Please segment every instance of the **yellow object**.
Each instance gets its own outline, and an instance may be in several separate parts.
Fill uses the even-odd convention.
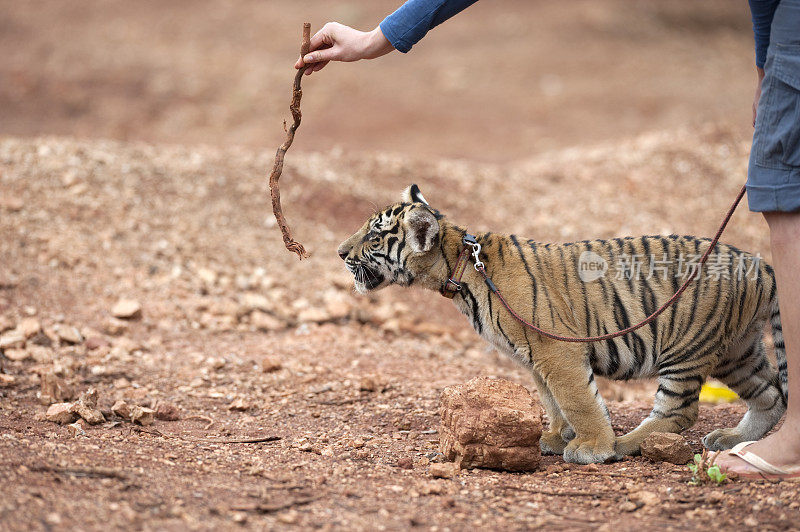
[[[702,386],[699,398],[700,402],[713,403],[728,403],[733,402],[739,399],[739,397],[736,393],[720,383],[710,382],[711,383],[706,383]]]

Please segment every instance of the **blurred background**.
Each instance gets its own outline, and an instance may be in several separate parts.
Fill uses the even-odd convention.
[[[552,149],[629,137],[642,132],[711,122],[729,124],[741,139],[749,138],[755,68],[748,6],[745,0],[567,0],[563,2],[495,0],[480,2],[432,32],[406,56],[396,52],[377,61],[334,65],[305,82],[304,125],[295,150],[395,151],[410,155],[456,157],[491,162],[516,160]],[[403,2],[396,0],[338,1],[328,0],[64,1],[0,2],[0,7],[0,134],[20,136],[50,134],[156,142],[273,147],[280,143],[302,23],[310,20],[314,32],[330,19],[368,31]]]

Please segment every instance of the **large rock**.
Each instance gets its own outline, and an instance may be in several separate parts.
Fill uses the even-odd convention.
[[[682,435],[673,433],[653,432],[642,443],[640,448],[642,456],[656,462],[667,462],[679,465],[683,465],[692,460],[694,454],[688,443]]]
[[[537,469],[541,458],[539,444],[542,431],[542,413],[540,405],[524,387],[505,380],[478,377],[464,384],[445,388],[442,393],[440,407],[441,424],[440,435],[440,450],[447,460],[454,461],[461,468],[483,468],[516,471],[529,471]]]

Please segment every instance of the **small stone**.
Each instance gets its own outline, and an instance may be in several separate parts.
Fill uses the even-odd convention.
[[[155,417],[160,420],[167,421],[178,421],[180,418],[180,412],[178,408],[174,405],[169,403],[160,403],[156,409]]]
[[[457,473],[459,468],[453,463],[448,462],[444,463],[434,463],[429,466],[429,474],[434,478],[450,478],[454,477]]]
[[[26,338],[22,333],[15,329],[0,335],[0,349],[19,348],[25,347],[24,346]]]
[[[131,421],[136,424],[144,426],[152,425],[154,423],[154,419],[155,411],[152,409],[140,406],[133,406],[130,410]]]
[[[91,350],[95,350],[103,347],[107,347],[110,345],[107,340],[100,336],[92,336],[87,338],[85,344],[87,349]]]
[[[219,370],[225,367],[226,363],[225,359],[221,357],[207,357],[205,360],[205,364],[209,367],[215,370]]]
[[[373,375],[365,375],[360,378],[359,383],[359,391],[370,392],[382,391],[385,387],[382,383],[380,378]]]
[[[530,471],[538,468],[541,457],[539,443],[542,431],[541,417],[542,413],[540,405],[525,387],[506,380],[477,377],[462,385],[447,387],[442,391],[440,405],[440,450],[447,460],[456,461],[462,469],[476,467],[514,471]]]
[[[77,420],[78,414],[72,411],[72,403],[57,403],[50,405],[46,413],[46,419],[49,421],[61,424],[70,424]]]
[[[263,295],[251,292],[243,295],[241,299],[241,305],[245,314],[255,310],[266,312],[273,310],[273,306],[267,298]]]
[[[41,379],[39,397],[40,404],[47,405],[68,401],[74,398],[75,394],[73,387],[68,384],[65,380],[57,376],[53,372],[42,374]]]
[[[114,318],[110,318],[105,321],[103,328],[106,333],[113,336],[118,336],[124,334],[128,329],[128,324],[121,320]]]
[[[302,452],[312,452],[314,449],[313,445],[309,442],[305,441],[306,442],[301,442],[297,447],[298,450]]]
[[[79,420],[74,423],[68,425],[73,437],[84,436],[86,435],[84,428],[80,420]]]
[[[636,491],[628,494],[628,498],[630,501],[635,503],[639,506],[644,505],[655,505],[660,503],[661,501],[660,497],[656,493],[649,491],[645,490]]]
[[[53,526],[57,526],[62,523],[62,519],[59,513],[53,512],[49,512],[45,517],[45,521],[48,525]]]
[[[247,514],[243,512],[235,512],[232,517],[232,519],[235,523],[240,524],[244,524],[247,522],[248,518]]]
[[[38,346],[45,347],[51,347],[53,343],[53,339],[49,335],[42,331],[34,335],[29,341],[31,343]]]
[[[123,400],[119,400],[114,403],[111,409],[114,414],[124,419],[130,419],[130,408],[127,402]]]
[[[441,494],[445,492],[445,488],[440,481],[428,481],[420,487],[420,493],[426,495],[437,495]]]
[[[197,272],[197,276],[203,283],[210,286],[214,285],[217,281],[218,276],[216,272],[207,268],[200,268]]]
[[[14,322],[11,317],[3,313],[0,317],[0,333],[2,333],[12,329],[15,327]],[[2,281],[0,281],[0,284],[2,284]]]
[[[331,446],[325,446],[320,452],[321,455],[327,457],[331,457],[335,456],[336,452],[334,448]]]
[[[270,356],[265,356],[262,360],[261,365],[263,373],[271,373],[276,372],[282,369],[282,364],[280,360],[276,357]]]
[[[42,330],[40,322],[34,318],[23,318],[17,325],[16,329],[27,339],[37,334]]]
[[[413,459],[409,457],[400,457],[397,462],[397,466],[402,469],[413,469],[414,465],[413,463]]]
[[[312,307],[301,311],[298,315],[298,321],[305,323],[324,323],[322,322],[330,321],[331,317],[326,310],[316,307]]]
[[[79,344],[83,342],[83,338],[82,336],[76,327],[63,325],[58,325],[55,329],[58,337],[61,341],[70,344]]]
[[[712,504],[718,504],[725,500],[725,495],[722,491],[716,490],[718,491],[713,491],[708,494],[706,498],[706,501]]]
[[[241,398],[235,400],[228,405],[228,409],[234,411],[245,411],[250,409],[251,405],[245,399]]]
[[[631,512],[635,511],[638,507],[634,502],[629,501],[625,501],[619,505],[619,510],[623,512]]]
[[[52,350],[46,347],[38,345],[29,345],[27,350],[31,358],[35,361],[39,363],[52,363],[54,358],[54,354]]]
[[[333,299],[328,301],[325,308],[328,315],[331,320],[339,320],[348,317],[351,311],[351,306],[348,302],[341,299]]]
[[[91,425],[95,425],[105,422],[105,418],[102,413],[97,408],[98,393],[96,389],[90,388],[87,392],[83,393],[78,400],[73,405],[72,410]]]
[[[13,386],[16,380],[14,376],[6,374],[0,373],[0,387],[9,387]]]
[[[97,405],[99,395],[97,390],[94,388],[90,388],[80,396],[79,401],[83,404],[91,408],[95,408]]]
[[[754,528],[759,526],[759,520],[752,516],[748,516],[743,520],[743,524],[748,527]]]
[[[693,458],[694,454],[688,443],[683,436],[679,434],[659,432],[653,432],[642,443],[640,448],[642,456],[654,462],[667,462],[678,465],[682,465],[690,462]]]
[[[4,356],[8,359],[14,361],[22,361],[30,357],[30,353],[23,349],[6,349],[4,352]]]
[[[121,299],[111,308],[111,313],[115,318],[131,320],[140,318],[142,313],[142,309],[141,305],[138,301],[129,299]]]
[[[273,316],[259,310],[252,311],[250,318],[250,323],[256,329],[264,332],[279,331],[286,328],[286,324]]]
[[[10,212],[16,212],[20,211],[24,208],[25,202],[21,198],[4,193],[3,197],[0,200],[0,209],[4,209]]]
[[[295,510],[291,510],[278,514],[276,517],[279,522],[286,524],[294,524],[298,522],[299,518],[299,513]]]

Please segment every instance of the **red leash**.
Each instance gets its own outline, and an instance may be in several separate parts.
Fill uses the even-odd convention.
[[[690,273],[689,277],[667,302],[642,321],[623,330],[599,336],[585,337],[575,337],[563,336],[548,332],[525,320],[511,308],[499,290],[490,279],[486,272],[483,264],[478,257],[480,246],[471,235],[464,236],[464,244],[473,247],[473,256],[476,260],[475,268],[483,277],[488,287],[512,316],[524,326],[547,338],[565,342],[581,343],[598,342],[608,340],[628,334],[650,323],[677,301],[677,300],[699,273],[712,251],[716,246],[729,221],[744,195],[747,187],[743,186],[737,197],[729,209],[720,227],[710,245],[699,261],[699,266]],[[447,296],[449,291],[447,286],[459,286],[455,291],[460,290],[460,276],[456,280],[449,278],[442,292]],[[462,251],[459,260],[466,254]]]

